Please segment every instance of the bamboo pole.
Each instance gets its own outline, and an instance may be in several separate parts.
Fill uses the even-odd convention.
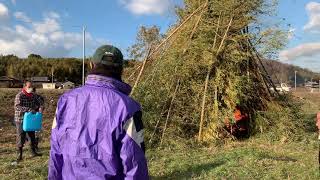
[[[233,18],[230,19],[230,20],[226,31],[221,42],[217,52],[216,55],[216,56],[219,55],[219,54],[222,49],[222,47],[226,38],[228,33],[233,21]]]
[[[160,56],[156,57],[159,59],[156,63],[151,66],[155,67],[152,69],[152,73],[151,71],[146,78],[145,82],[146,80],[146,82],[150,81],[152,82],[155,76],[157,69],[158,71],[158,66],[160,63],[160,61],[164,56],[168,49],[169,48],[166,48],[171,45],[168,43],[166,45],[167,47],[163,49],[165,50],[163,51],[162,51]]]
[[[138,76],[133,87],[130,95],[132,95],[133,94],[136,87],[144,70],[145,65],[149,57],[152,57],[167,41],[175,34],[180,30],[183,25],[184,25],[196,14],[203,8],[204,8],[208,5],[207,4],[203,4],[205,5],[199,7],[191,14],[177,27],[176,28],[173,32],[158,45],[153,51],[149,51],[148,54],[145,59],[143,63],[142,67]]]
[[[219,108],[218,103],[218,88],[219,87],[215,86],[215,90],[214,105],[215,108],[214,109],[215,120],[219,119],[218,118],[218,111],[219,113],[218,108]]]
[[[201,10],[207,6],[207,4],[203,4],[205,5],[199,7],[184,20],[180,25],[176,27],[170,35],[166,38],[151,52],[150,57],[154,55],[170,38],[171,40],[171,37],[179,31],[191,18]]]
[[[259,65],[258,68],[263,70],[265,74],[267,74],[269,76],[267,71],[264,65],[263,64],[258,52],[253,45],[249,39],[248,42],[250,46],[251,50],[252,49],[255,54],[254,54],[250,51],[254,58],[254,56],[255,56],[257,60],[257,62],[259,62],[262,68],[259,68]],[[266,80],[271,86],[277,94],[279,97],[280,95],[274,83],[271,78],[265,78],[265,82]],[[268,85],[267,86],[267,87],[270,92]]]
[[[153,132],[150,138],[149,142],[151,145],[154,136],[159,125],[161,118],[159,118],[157,122]],[[165,105],[164,105],[161,111],[162,113],[164,111],[165,107]],[[163,113],[160,114],[163,115]]]
[[[202,134],[202,130],[204,122],[204,115],[206,100],[206,94],[209,80],[210,76],[211,69],[210,69],[207,74],[206,76],[205,85],[203,97],[202,101],[201,116],[199,128],[198,141],[201,141]]]
[[[199,131],[198,137],[198,141],[201,141],[202,134],[204,121],[204,115],[206,100],[207,89],[210,77],[210,76],[212,69],[211,64],[207,73],[205,84],[204,93],[202,103],[201,115]],[[233,18],[231,18],[229,23],[222,40],[221,41],[220,45],[216,53],[214,58],[216,58],[219,54],[221,50],[228,33],[233,21]],[[215,46],[215,44],[214,43],[213,50]],[[220,20],[220,17],[219,18]]]
[[[153,138],[155,134],[161,119],[160,118],[157,122],[154,130],[149,141],[149,143],[151,143]],[[170,84],[169,91],[174,87],[175,83],[174,82],[176,81],[173,81],[172,84],[171,86]],[[164,114],[164,110],[166,106],[164,105],[161,111],[161,116]],[[175,70],[174,75],[177,71],[177,67],[175,67]],[[171,107],[171,103],[170,105],[169,109]],[[170,102],[173,103],[173,102],[174,101]],[[169,118],[168,116],[167,119]]]
[[[167,128],[168,122],[170,115],[173,103],[175,99],[176,95],[177,92],[180,84],[180,79],[178,79],[176,87],[171,101],[167,115],[164,129],[163,130],[161,139],[160,143],[160,147],[162,145],[165,134],[165,132]]]
[[[141,67],[141,65],[138,65],[138,66],[129,77],[128,80],[130,80],[133,76]]]
[[[144,60],[141,68],[137,78],[130,94],[131,95],[133,94],[136,87],[137,86],[143,72],[145,67],[145,65],[149,57],[151,51],[151,47],[153,46],[150,46],[148,50],[148,52]]]
[[[201,111],[200,123],[199,128],[198,141],[201,141],[202,131],[202,129],[204,121],[205,104],[206,100],[206,95],[208,84],[208,83],[210,76],[209,76],[211,72],[211,68],[209,68],[209,70],[206,76],[205,84],[204,93],[202,100]],[[213,49],[215,48],[217,40],[219,27],[220,25],[220,23],[221,13],[218,19],[218,24],[216,28],[216,34],[215,32],[214,42],[212,48]]]
[[[191,33],[189,37],[189,40],[193,40],[192,39],[197,28],[201,20],[205,8],[204,7],[198,19],[195,24]],[[154,130],[149,141],[149,143],[151,143],[154,135],[155,135],[156,130],[158,127],[160,122],[160,118],[157,122]],[[184,48],[184,50],[181,56],[182,56],[186,53],[187,49],[187,48],[188,47]],[[168,120],[169,116],[169,112],[167,115],[167,119],[165,120]],[[208,0],[207,1],[205,5],[206,7],[208,3]],[[175,69],[175,73],[177,70],[177,66]],[[171,106],[172,105],[170,105],[169,110]],[[166,130],[166,126],[165,124],[165,128]],[[170,102],[173,103],[173,102],[174,101]],[[189,44],[191,43],[186,43]],[[171,90],[171,87],[170,88]]]
[[[205,11],[205,8],[203,8],[199,16],[198,20],[197,20],[195,25],[194,26],[189,38],[190,40],[191,41],[194,35],[196,30],[198,27],[203,15]],[[183,52],[183,56],[186,52],[187,50],[187,47],[186,47]],[[207,7],[208,3],[208,0],[207,0],[204,6]],[[189,43],[191,42],[187,43],[187,44],[191,44]]]

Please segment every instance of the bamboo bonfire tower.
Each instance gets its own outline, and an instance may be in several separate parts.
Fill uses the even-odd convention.
[[[236,104],[243,105],[251,118],[251,122],[253,126],[255,112],[265,110],[268,102],[272,101],[272,94],[269,89],[275,87],[263,66],[256,48],[261,46],[259,39],[264,38],[260,30],[256,30],[260,27],[259,18],[267,14],[268,1],[262,0],[185,0],[185,7],[177,10],[179,22],[169,30],[161,43],[153,45],[139,70],[133,90],[132,96],[141,102],[145,113],[144,118],[150,131],[150,142],[158,142],[162,144],[168,133],[184,138],[195,138],[201,141],[205,141],[220,138],[221,129],[224,119],[231,117]]]

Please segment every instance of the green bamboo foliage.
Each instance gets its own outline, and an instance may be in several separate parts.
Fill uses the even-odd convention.
[[[259,64],[248,42],[256,43],[262,32],[255,29],[260,25],[260,18],[268,15],[272,2],[261,0],[244,1],[234,0],[201,0],[197,1],[185,0],[185,7],[176,10],[181,23],[201,6],[205,7],[196,14],[180,29],[178,33],[167,42],[167,48],[163,48],[156,57],[151,57],[136,91],[133,96],[142,103],[148,128],[153,136],[152,141],[156,142],[160,141],[160,134],[163,133],[169,107],[171,107],[167,132],[185,138],[193,138],[197,136],[201,125],[200,120],[203,119],[203,132],[198,140],[210,140],[220,138],[219,133],[223,120],[231,117],[236,104],[240,103],[246,107],[250,115],[254,116],[256,111],[264,110],[271,99],[261,74]],[[201,118],[203,99],[205,99],[203,118]],[[174,27],[167,32],[167,35],[174,31]],[[207,91],[204,90],[208,75]],[[255,47],[265,47],[257,43]],[[178,84],[178,90],[174,91]],[[273,50],[280,48],[276,46]]]

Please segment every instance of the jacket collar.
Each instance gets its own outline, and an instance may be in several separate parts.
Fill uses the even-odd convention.
[[[89,85],[101,87],[104,87],[118,90],[127,95],[129,95],[131,91],[131,86],[125,83],[115,79],[108,77],[99,75],[91,74],[89,75],[88,75],[86,79],[86,83],[84,84]]]

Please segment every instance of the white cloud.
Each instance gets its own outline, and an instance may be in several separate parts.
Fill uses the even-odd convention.
[[[16,5],[16,0],[11,0],[12,4]]]
[[[9,17],[9,10],[8,9],[4,4],[0,3],[0,20],[3,19],[5,19]]]
[[[41,22],[36,22],[32,23],[34,30],[38,33],[44,34],[48,33],[52,33],[60,30],[61,29],[60,25],[57,20],[52,18],[47,17]]]
[[[31,20],[27,15],[26,17],[25,13],[18,11],[20,12],[15,12],[14,15],[15,18],[24,22],[31,22]]]
[[[170,7],[170,3],[169,0],[120,0],[125,6],[128,10],[135,14],[139,15],[148,14],[163,14],[168,11]]]
[[[280,52],[279,57],[281,61],[290,61],[295,60],[302,57],[312,57],[320,54],[320,43],[305,43],[293,48],[286,50]]]
[[[45,16],[51,18],[56,19],[60,19],[60,15],[57,13],[53,11],[51,11],[47,13],[46,12]]]
[[[309,15],[309,22],[304,26],[304,30],[308,31],[319,32],[320,32],[320,3],[316,2],[311,2],[306,5],[306,9]]]
[[[82,49],[82,33],[67,32],[63,31],[61,26],[59,22],[60,15],[54,12],[46,13],[41,21],[33,21],[29,18],[22,12],[18,12],[14,14],[17,19],[30,20],[31,22],[27,24],[23,25],[17,25],[13,27],[5,26],[0,26],[0,53],[4,55],[11,54],[16,55],[20,57],[27,57],[30,53],[38,54],[45,57],[65,57],[70,55],[70,53],[76,49]],[[92,47],[96,47],[100,41],[93,38],[90,33],[87,33],[86,40],[88,49],[92,49]]]
[[[313,57],[320,55],[320,42],[312,42],[308,43],[304,43],[290,49],[285,50],[281,51],[279,55],[279,59],[282,61],[294,61],[300,59],[313,59]],[[309,22],[304,26],[304,30],[314,32],[320,32],[320,3],[315,2],[311,2],[306,5],[306,10],[308,13],[310,17],[309,18]],[[293,28],[288,30],[288,38],[291,39],[293,38],[295,33],[295,29]]]

